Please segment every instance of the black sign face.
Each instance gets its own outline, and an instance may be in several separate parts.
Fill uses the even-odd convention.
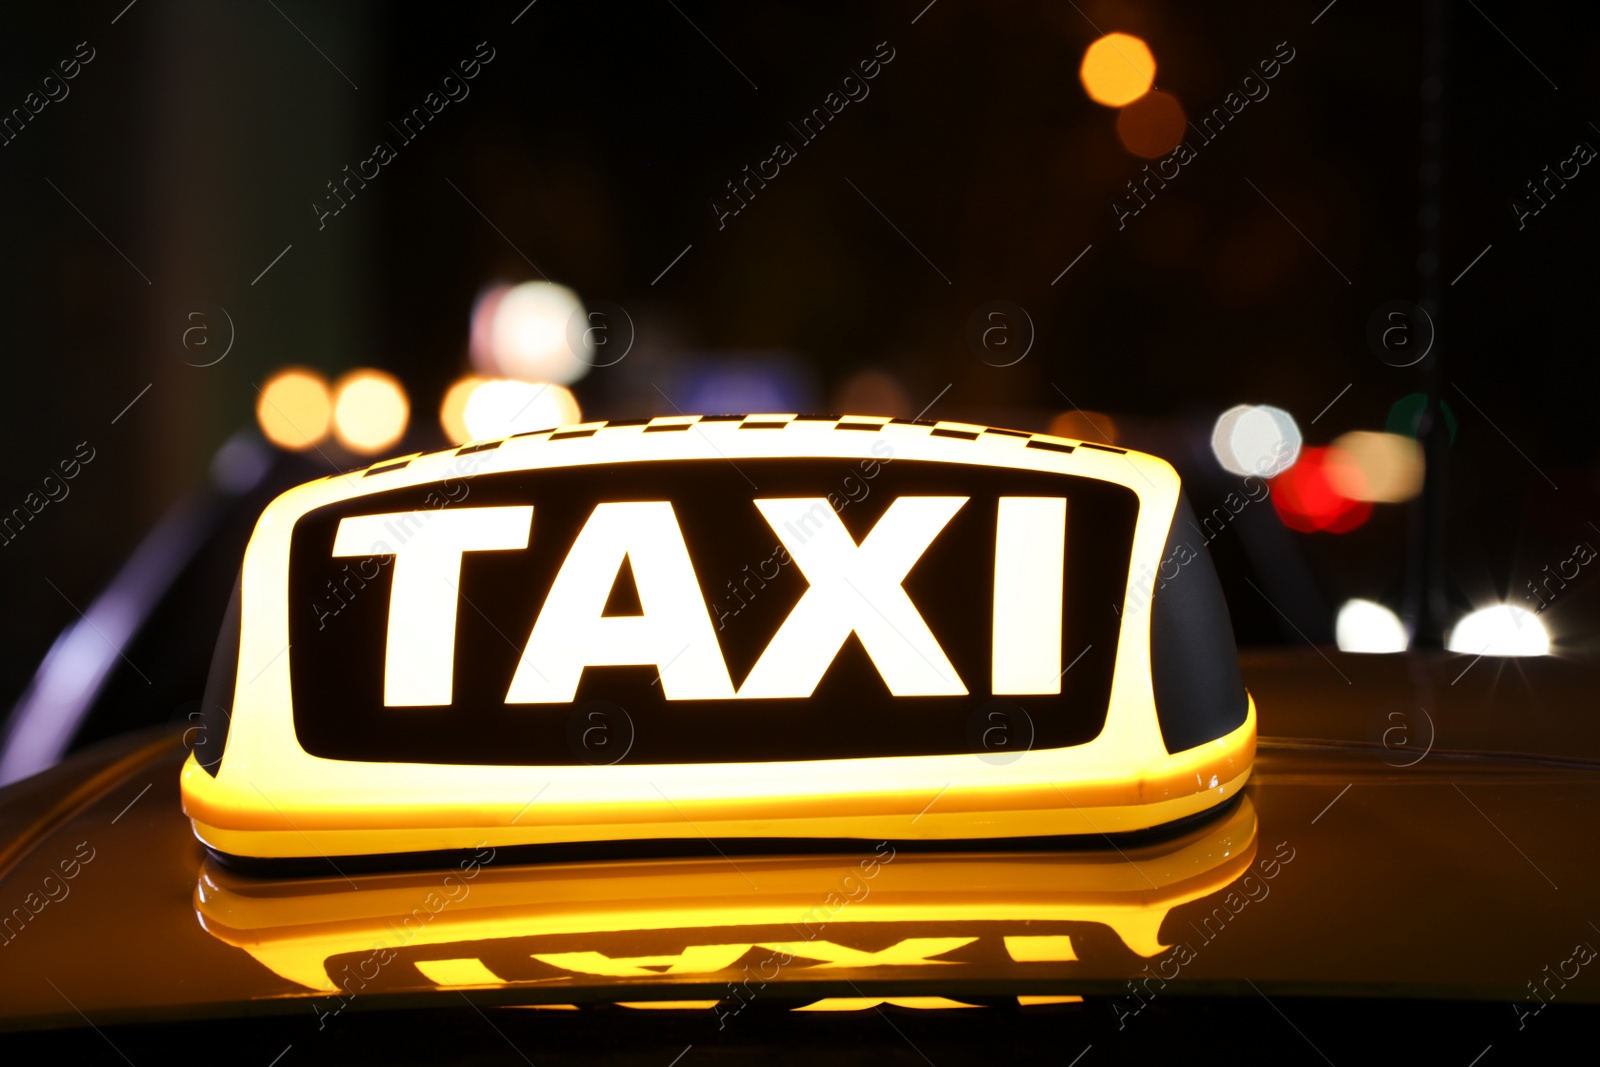
[[[743,458],[629,462],[490,473],[374,493],[312,510],[293,527],[288,588],[294,725],[300,745],[313,756],[351,761],[520,766],[777,762],[1058,748],[1091,741],[1105,725],[1138,502],[1132,489],[1097,479],[1015,469],[909,459]]]

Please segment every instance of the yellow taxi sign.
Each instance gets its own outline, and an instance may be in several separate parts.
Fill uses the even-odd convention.
[[[1238,792],[1254,754],[1254,710],[1239,681],[1225,610],[1208,560],[1172,547],[1182,505],[1176,473],[1154,457],[1037,434],[913,420],[756,415],[585,424],[389,462],[310,483],[280,496],[260,518],[242,569],[235,631],[225,633],[212,703],[227,706],[227,722],[184,767],[184,804],[201,839],[221,853],[255,858],[424,852],[473,846],[676,838],[974,838],[1139,830],[1208,809]]]

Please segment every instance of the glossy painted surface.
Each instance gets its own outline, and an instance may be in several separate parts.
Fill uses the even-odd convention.
[[[1459,998],[1532,1004],[1529,983],[1547,983],[1563,1003],[1600,1003],[1600,969],[1575,947],[1600,944],[1591,907],[1600,885],[1592,828],[1600,809],[1600,756],[1585,669],[1558,661],[1478,663],[1452,687],[1469,657],[1367,657],[1307,652],[1246,656],[1246,680],[1262,699],[1264,739],[1243,801],[1169,841],[1051,852],[885,852],[866,842],[858,852],[798,857],[743,856],[514,867],[490,861],[447,882],[443,871],[269,880],[240,877],[209,864],[179,808],[176,769],[185,756],[179,736],[131,738],[0,792],[0,910],[39,910],[8,926],[0,950],[0,1026],[11,1028],[276,1012],[320,1013],[444,1003],[469,986],[477,1003],[716,1002],[724,1014],[752,995],[812,1002],[833,997],[1098,996],[1131,1013],[1140,1003],[1128,986],[1191,994]],[[1427,713],[1393,720],[1387,700]],[[1494,744],[1512,755],[1466,754]]]

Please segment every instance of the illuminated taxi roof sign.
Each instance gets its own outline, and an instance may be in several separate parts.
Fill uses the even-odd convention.
[[[423,852],[471,847],[674,838],[961,839],[1133,831],[1217,806],[1243,787],[1255,750],[1255,709],[1241,686],[1225,607],[1208,559],[1187,544],[1178,476],[1164,461],[1119,449],[966,424],[760,415],[585,424],[394,461],[303,485],[275,499],[259,520],[242,567],[235,632],[224,632],[210,703],[232,704],[182,771],[184,804],[202,841],[223,854],[260,858]]]

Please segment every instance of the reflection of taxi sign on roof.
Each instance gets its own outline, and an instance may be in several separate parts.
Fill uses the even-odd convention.
[[[1146,962],[1189,938],[1187,926],[1163,940],[1162,928],[1173,908],[1206,899],[1197,919],[1204,939],[1229,922],[1220,897],[1229,886],[1259,896],[1279,868],[1269,859],[1257,860],[1257,820],[1247,796],[1224,817],[1165,841],[1127,848],[1128,861],[1102,850],[917,855],[871,842],[865,857],[789,856],[740,858],[738,870],[718,858],[499,867],[491,849],[477,850],[449,870],[363,875],[360,895],[336,876],[282,883],[238,876],[209,861],[201,870],[194,898],[199,921],[213,937],[245,950],[271,971],[308,989],[334,993],[416,992],[444,987],[517,988],[520,995],[565,1002],[690,983],[713,993],[720,984],[754,976],[796,987],[889,978],[916,979],[916,969],[947,971],[941,979],[990,984],[1000,992],[1029,993],[1038,982],[1083,982],[1137,975]]]
[[[273,501],[256,525],[206,696],[213,723],[183,771],[184,804],[202,841],[226,855],[271,858],[670,838],[966,839],[1129,831],[1162,824],[1212,808],[1241,789],[1255,753],[1255,710],[1241,684],[1223,596],[1204,550],[1190,549],[1177,475],[1163,461],[1118,449],[956,423],[750,415],[582,425],[404,459],[302,485]]]

